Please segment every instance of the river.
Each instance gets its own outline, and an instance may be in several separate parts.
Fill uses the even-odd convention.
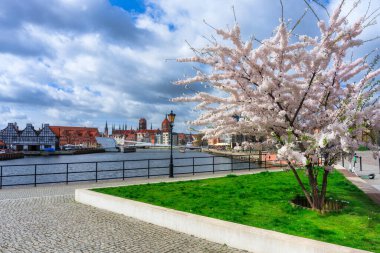
[[[23,159],[9,160],[0,162],[0,186],[53,183],[64,182],[104,180],[118,178],[126,178],[156,176],[168,174],[170,150],[138,149],[137,152],[129,153],[102,153],[78,155],[71,155],[27,157]],[[230,158],[213,156],[209,154],[196,151],[187,151],[183,153],[173,150],[174,166],[174,174],[180,174],[199,173],[217,171],[239,170],[240,169],[257,168],[258,164],[251,164],[233,159],[232,164]]]

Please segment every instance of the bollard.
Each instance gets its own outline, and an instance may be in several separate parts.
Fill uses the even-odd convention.
[[[362,158],[363,157],[359,156],[360,167],[360,171],[362,171]]]

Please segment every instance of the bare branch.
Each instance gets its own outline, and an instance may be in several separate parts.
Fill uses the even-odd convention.
[[[290,34],[292,34],[292,33],[295,29],[301,22],[303,18],[304,18],[307,13],[309,9],[307,8],[306,8],[303,14],[297,21],[290,31]]]
[[[307,96],[311,86],[312,86],[314,78],[315,78],[316,74],[316,73],[315,71],[312,75],[311,80],[310,79],[308,87],[307,89],[296,111],[296,112],[293,117],[291,121],[291,125],[293,125],[296,118],[297,118],[298,114],[301,109],[306,98],[306,96]]]
[[[235,24],[237,24],[237,22],[235,10],[234,5],[232,5],[232,9],[234,17]]]
[[[284,22],[284,8],[282,0],[280,0],[281,8],[281,21]]]
[[[320,19],[312,7],[308,2],[309,1],[305,0],[304,1],[308,7],[310,10],[311,8],[311,10],[316,18],[317,18],[317,19],[319,23]]]
[[[202,53],[198,51],[198,50],[191,46],[191,44],[186,40],[185,39],[186,45],[187,43],[189,47],[195,54],[199,55],[197,54],[201,54]]]
[[[372,41],[376,40],[380,38],[380,36],[378,36],[374,37],[374,38],[363,41],[363,43],[371,42]]]
[[[312,1],[324,9],[328,17],[330,17],[330,15],[327,9],[324,4],[321,3],[317,0],[312,0]]]
[[[217,29],[209,24],[209,22],[208,24],[204,18],[203,21],[207,26],[208,26],[216,31],[219,30]]]

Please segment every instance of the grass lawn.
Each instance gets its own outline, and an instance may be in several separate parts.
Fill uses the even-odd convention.
[[[333,243],[380,253],[380,206],[374,203],[360,190],[348,181],[338,172],[331,173],[329,177],[328,197],[344,200],[349,202],[348,206],[340,212],[323,214],[305,209],[293,207],[288,201],[301,192],[292,172],[264,172],[258,174],[239,176],[229,176],[221,178],[180,182],[150,184],[98,189],[93,189],[95,191],[187,212],[252,226],[273,230],[285,233]],[[305,183],[306,179],[301,171]]]

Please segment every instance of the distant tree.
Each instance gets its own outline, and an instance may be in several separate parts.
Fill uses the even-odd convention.
[[[205,135],[201,133],[199,134],[195,134],[193,135],[195,140],[193,142],[193,146],[207,146],[207,142],[204,138]]]
[[[330,17],[329,23],[318,21],[320,36],[296,35],[294,29],[298,23],[292,27],[282,19],[271,38],[260,41],[252,39],[245,42],[241,40],[240,28],[237,23],[229,30],[215,29],[217,34],[226,42],[222,44],[213,38],[207,46],[200,50],[193,49],[196,55],[190,58],[178,59],[179,62],[191,62],[203,64],[205,68],[199,68],[195,76],[177,82],[178,86],[201,82],[215,88],[209,92],[199,92],[193,95],[173,99],[184,102],[199,102],[195,108],[204,112],[191,124],[196,125],[207,126],[202,130],[206,137],[214,137],[226,133],[238,133],[259,136],[272,136],[276,144],[278,156],[286,160],[311,207],[323,211],[329,174],[341,154],[352,154],[362,143],[358,137],[360,133],[369,129],[379,132],[380,124],[379,80],[375,79],[380,73],[380,69],[375,68],[376,64],[366,64],[367,56],[352,60],[351,51],[365,42],[358,38],[365,28],[373,23],[378,11],[372,12],[368,11],[353,24],[347,21],[348,16],[357,6],[357,1],[347,15],[342,13],[344,1],[343,0]],[[300,179],[297,167],[301,164],[305,167],[309,187]],[[319,173],[318,157],[323,157],[323,173]],[[318,175],[323,177],[318,181]],[[239,120],[234,119],[239,115]]]

